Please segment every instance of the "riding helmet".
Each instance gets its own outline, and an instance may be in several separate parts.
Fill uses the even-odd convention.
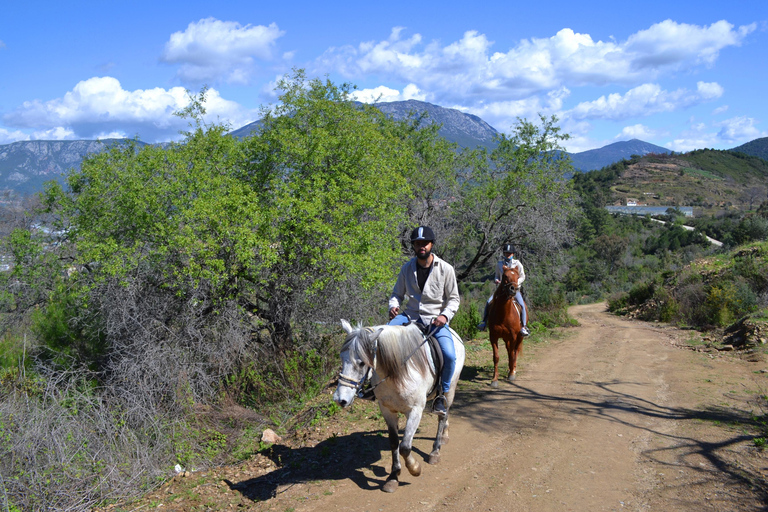
[[[411,233],[410,239],[411,243],[418,240],[421,240],[434,242],[435,238],[434,234],[431,228],[427,226],[420,226],[415,228]]]
[[[504,246],[503,244],[502,251],[504,253],[513,253],[515,252],[514,247],[512,244],[505,244]]]

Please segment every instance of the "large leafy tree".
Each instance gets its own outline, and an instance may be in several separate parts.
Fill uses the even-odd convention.
[[[396,240],[409,190],[404,175],[413,162],[412,152],[403,139],[403,126],[386,118],[378,109],[354,103],[350,98],[351,87],[317,79],[309,80],[300,71],[279,83],[278,88],[282,92],[280,105],[264,112],[262,129],[245,143],[249,166],[244,180],[258,190],[259,202],[273,214],[267,229],[275,257],[262,270],[253,299],[254,310],[282,335],[298,322],[338,316],[342,305],[352,308],[375,288],[390,280],[399,255]]]
[[[500,135],[498,146],[487,156],[482,150],[471,153],[461,181],[462,187],[460,198],[452,204],[452,220],[457,228],[448,242],[448,250],[458,267],[458,279],[466,279],[489,268],[489,261],[498,255],[500,247],[506,243],[513,243],[529,254],[542,257],[571,240],[572,236],[568,229],[568,221],[575,210],[572,190],[567,177],[573,170],[559,143],[568,136],[561,133],[555,117],[540,116],[539,124],[520,119],[511,135]]]
[[[279,83],[280,103],[264,112],[261,129],[245,141],[228,136],[224,127],[203,125],[205,92],[195,99],[186,113],[193,121],[193,129],[182,143],[164,147],[126,145],[90,158],[69,178],[69,192],[55,186],[48,191],[48,202],[60,215],[69,241],[75,246],[83,284],[103,301],[105,289],[116,291],[115,282],[126,288],[139,287],[141,296],[151,295],[158,306],[150,317],[127,321],[132,314],[115,315],[115,311],[127,309],[118,304],[103,302],[102,316],[115,317],[113,323],[121,327],[112,334],[129,337],[146,323],[170,327],[218,315],[227,307],[238,309],[260,338],[288,347],[295,342],[295,328],[317,325],[341,314],[340,307],[349,306],[358,315],[367,293],[389,281],[399,254],[396,242],[409,190],[403,175],[413,163],[412,152],[403,142],[403,126],[387,119],[377,109],[356,105],[350,98],[350,87],[316,79],[309,80],[299,71]]]

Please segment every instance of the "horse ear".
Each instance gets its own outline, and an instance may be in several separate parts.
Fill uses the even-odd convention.
[[[350,334],[353,330],[353,329],[349,322],[345,319],[341,319],[341,323],[342,327],[347,334]]]
[[[375,341],[380,335],[383,332],[384,328],[385,327],[380,327],[382,328],[377,329],[375,333],[370,337],[371,341]]]

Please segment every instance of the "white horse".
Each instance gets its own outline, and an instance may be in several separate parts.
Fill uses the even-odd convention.
[[[341,320],[342,326],[348,335],[341,350],[342,368],[333,398],[342,407],[349,407],[363,384],[370,367],[373,371],[371,382],[383,416],[387,424],[392,455],[392,470],[383,487],[384,492],[394,492],[399,485],[398,479],[401,469],[399,454],[404,458],[406,467],[413,476],[420,476],[421,466],[411,453],[413,437],[419,425],[427,400],[435,395],[437,380],[435,365],[424,336],[417,325],[395,326],[384,325],[366,328],[359,325],[354,329],[346,320]],[[464,364],[465,350],[461,338],[451,329],[455,347],[456,363],[450,389],[446,395],[446,405],[449,410],[453,401],[459,376]],[[429,464],[438,464],[440,457],[439,451],[442,445],[448,442],[448,414],[439,419],[436,437],[428,460]],[[402,442],[398,438],[398,412],[407,416]]]

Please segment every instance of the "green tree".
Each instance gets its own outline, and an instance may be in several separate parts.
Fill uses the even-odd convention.
[[[544,254],[557,248],[572,238],[567,222],[575,210],[571,186],[566,176],[573,171],[571,163],[562,151],[560,141],[569,138],[556,126],[557,118],[540,116],[540,125],[519,118],[512,136],[500,135],[498,147],[486,158],[483,152],[475,152],[462,181],[461,197],[453,206],[454,221],[459,229],[450,242],[459,262],[458,279],[466,279],[478,269],[487,269],[489,260],[497,255],[502,243],[512,243],[524,248],[531,254]]]
[[[350,98],[351,87],[317,79],[309,80],[299,71],[279,83],[281,104],[264,112],[262,129],[245,143],[249,167],[244,180],[257,190],[259,203],[271,212],[271,220],[266,227],[274,256],[260,274],[251,305],[255,313],[266,320],[281,336],[289,334],[292,322],[338,317],[341,304],[352,306],[352,300],[339,303],[340,296],[358,297],[391,280],[400,254],[396,242],[399,228],[405,216],[409,187],[404,177],[414,162],[413,153],[402,137],[403,126],[388,119],[375,107],[355,104]]]

